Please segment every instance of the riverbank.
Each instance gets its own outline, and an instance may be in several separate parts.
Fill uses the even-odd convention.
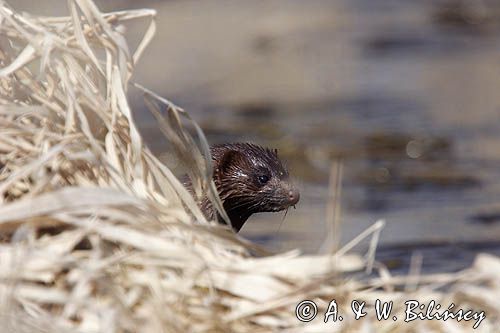
[[[0,6],[2,54],[0,74],[0,156],[1,160],[0,253],[0,315],[5,332],[246,332],[250,331],[313,332],[326,329],[321,316],[306,323],[296,307],[304,299],[315,303],[319,313],[324,313],[334,299],[345,319],[329,323],[340,331],[411,331],[422,329],[469,331],[474,323],[470,321],[404,321],[405,299],[418,299],[427,305],[430,298],[446,307],[453,303],[457,307],[487,313],[476,331],[487,332],[500,325],[495,294],[499,293],[500,260],[495,256],[479,256],[471,268],[452,274],[420,275],[416,261],[409,276],[395,277],[374,259],[378,233],[384,225],[381,220],[341,249],[327,248],[324,255],[306,256],[296,251],[273,254],[203,217],[194,201],[168,167],[161,163],[144,144],[126,97],[134,67],[154,33],[154,11],[140,10],[101,14],[90,0],[70,1],[71,16],[52,18],[22,15],[5,6]],[[200,188],[210,192],[206,139],[185,111],[144,88],[139,87],[172,148],[172,158],[182,162]],[[121,24],[138,19],[147,21],[143,42],[134,51],[129,49],[123,37]],[[373,313],[377,298],[394,302],[394,313],[399,320],[378,321]],[[373,237],[367,256],[350,251],[364,237]],[[356,321],[352,308],[354,300],[366,303],[367,317]],[[184,127],[195,128],[196,137],[190,136]]]

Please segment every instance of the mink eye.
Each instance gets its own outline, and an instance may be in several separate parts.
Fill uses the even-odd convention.
[[[266,184],[269,180],[269,176],[265,175],[259,175],[258,178],[259,183],[262,184]]]

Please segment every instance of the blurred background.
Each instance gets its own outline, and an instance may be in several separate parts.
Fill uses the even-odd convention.
[[[297,209],[284,213],[252,215],[241,233],[273,250],[301,249],[308,253],[316,253],[326,237],[325,212],[328,201],[328,178],[332,162],[341,159],[343,164],[341,243],[345,243],[382,217],[387,223],[381,235],[378,258],[395,271],[407,272],[412,252],[423,254],[423,271],[453,271],[468,265],[476,252],[500,253],[500,1],[423,0],[249,1],[95,0],[102,11],[149,7],[157,10],[157,35],[137,66],[133,80],[155,91],[187,110],[204,130],[210,143],[248,141],[278,148],[302,192]],[[143,135],[155,153],[164,157],[166,141],[141,100],[139,92],[131,90],[130,100]],[[16,8],[43,15],[63,15],[67,13],[66,0],[39,1],[13,0],[9,3]],[[130,43],[136,46],[147,25],[145,21],[126,26]]]

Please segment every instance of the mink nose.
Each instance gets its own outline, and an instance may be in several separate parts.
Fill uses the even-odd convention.
[[[289,205],[291,206],[296,205],[300,198],[300,194],[298,190],[294,188],[288,192]]]

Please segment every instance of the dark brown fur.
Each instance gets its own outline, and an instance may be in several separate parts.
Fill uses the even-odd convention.
[[[277,150],[273,150],[249,143],[232,143],[212,146],[211,151],[214,172],[213,178],[225,210],[235,231],[239,231],[248,218],[254,213],[263,212],[275,212],[284,210],[296,204],[300,197],[299,192],[290,181],[288,171],[277,156]],[[203,198],[200,207],[208,219],[215,219],[224,224],[223,220],[207,198]]]

